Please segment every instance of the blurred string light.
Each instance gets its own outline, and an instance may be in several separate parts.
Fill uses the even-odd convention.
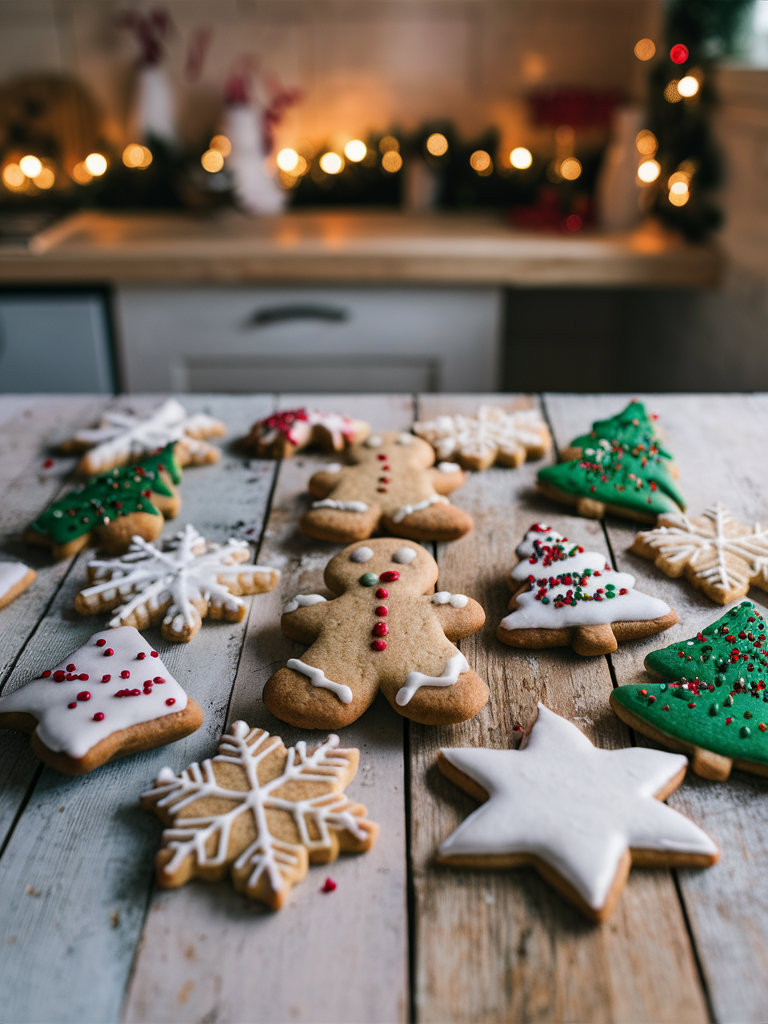
[[[52,168],[48,166],[43,166],[40,172],[34,179],[34,183],[40,190],[47,190],[54,186],[55,180],[55,174]]]
[[[642,61],[647,61],[653,58],[656,52],[656,47],[654,42],[649,38],[643,38],[636,43],[634,49],[634,53],[637,58]]]
[[[346,143],[344,149],[344,153],[348,160],[354,163],[359,163],[367,156],[367,146],[362,140],[354,139]]]
[[[209,149],[221,153],[222,157],[226,158],[232,153],[232,146],[231,142],[227,136],[222,134],[217,134],[211,138],[209,145]]]
[[[101,153],[91,153],[85,158],[84,163],[86,170],[93,176],[101,176],[106,172],[108,165],[106,158]]]
[[[71,176],[76,183],[82,185],[88,185],[92,180],[93,176],[87,168],[84,161],[76,163],[72,170]]]
[[[2,176],[4,182],[7,187],[13,190],[23,186],[26,180],[26,176],[20,167],[18,163],[12,162],[3,167]]]
[[[403,161],[398,151],[392,149],[385,152],[382,158],[382,168],[389,173],[396,173],[402,168]]]
[[[517,169],[527,169],[532,165],[533,159],[531,151],[525,147],[520,146],[513,149],[510,154],[510,162],[513,167]]]
[[[224,165],[224,157],[220,151],[212,149],[208,149],[201,157],[201,164],[204,170],[210,173],[216,173],[222,170]]]
[[[137,143],[133,143],[126,146],[122,154],[122,161],[125,166],[132,169],[146,169],[152,163],[153,157],[151,151],[145,146]]]
[[[680,102],[683,98],[678,89],[679,81],[680,80],[674,79],[669,82],[664,91],[664,97],[667,102],[672,103]]]
[[[649,159],[642,162],[638,168],[637,175],[642,183],[649,184],[656,180],[659,176],[661,169],[659,162],[654,159]]]
[[[689,98],[695,96],[699,90],[699,83],[697,79],[691,75],[686,75],[677,83],[677,89],[680,95],[685,98]]]
[[[19,164],[20,169],[27,178],[34,179],[40,174],[43,168],[43,164],[36,156],[30,155],[26,155],[20,159]]]
[[[394,137],[390,135],[386,135],[379,141],[379,150],[381,154],[385,154],[388,152],[394,152],[399,153],[400,147],[399,141]]]
[[[332,175],[340,173],[344,166],[344,160],[339,154],[330,151],[323,154],[320,159],[319,163],[321,170],[327,174]]]
[[[689,53],[688,49],[683,43],[673,45],[670,51],[670,59],[676,64],[683,64],[688,59]]]
[[[653,156],[656,152],[658,148],[658,141],[654,133],[649,130],[645,129],[639,132],[636,137],[636,147],[639,153],[645,156]]]
[[[449,147],[447,138],[441,133],[433,133],[428,138],[426,142],[427,151],[434,156],[441,156],[445,154]]]
[[[691,196],[687,184],[680,182],[676,182],[669,191],[669,200],[672,205],[680,207],[686,204]]]
[[[482,176],[490,174],[492,170],[492,160],[490,155],[487,151],[481,150],[477,150],[472,153],[469,160],[471,168]]]
[[[560,163],[559,172],[562,178],[572,181],[578,179],[582,171],[582,166],[579,160],[574,157],[568,157]]]
[[[280,170],[290,173],[296,169],[301,158],[296,150],[292,148],[284,148],[277,153],[276,160],[277,165]]]

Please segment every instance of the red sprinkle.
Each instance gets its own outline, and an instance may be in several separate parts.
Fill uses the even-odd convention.
[[[101,712],[97,712],[93,717],[94,722],[95,721],[102,721],[105,717],[103,713]]]
[[[140,652],[137,656],[138,661],[139,660],[143,660],[147,657],[146,656],[145,652]]]
[[[379,454],[378,456],[377,454],[377,459],[381,461],[386,461],[388,457],[387,455],[383,454]]]
[[[696,706],[695,702],[691,702],[687,704],[689,708],[695,708]]]
[[[51,676],[51,670],[45,670],[42,674],[41,678],[47,678]]]
[[[380,599],[388,598],[388,589],[380,588],[375,592],[375,596]]]
[[[400,577],[400,573],[396,571],[387,571],[379,575],[380,581],[385,582],[392,582],[397,581]]]
[[[159,657],[158,652],[154,651],[151,651],[150,654],[151,657]]]
[[[375,615],[382,617],[386,617],[388,614],[388,609],[382,605],[375,608]]]
[[[71,709],[73,709],[77,707],[78,706],[76,702],[72,702],[68,704],[68,708]]]
[[[92,695],[87,691],[81,691],[77,696],[78,701],[88,701]]]
[[[381,652],[386,649],[387,645],[386,641],[380,639],[378,640],[374,640],[370,645],[372,650]]]
[[[329,893],[335,891],[337,887],[337,882],[336,884],[329,876],[325,881],[320,891],[324,893]]]
[[[101,682],[104,683],[108,682],[112,679],[110,674],[106,674],[102,676]]]
[[[140,695],[141,693],[140,689],[136,688],[133,689],[129,691],[126,691],[126,694],[128,694],[132,696],[136,695]]]
[[[102,647],[106,645],[106,641],[103,638],[96,641],[96,646]]]
[[[60,682],[65,679],[65,673],[61,670],[57,670],[53,675],[54,681]]]
[[[372,631],[373,635],[381,637],[388,634],[388,627],[386,623],[382,622],[377,622],[374,627]]]
[[[759,723],[758,728],[761,732],[765,732],[768,727],[765,723]]]
[[[89,675],[86,673],[82,673],[77,677],[82,681],[86,681],[89,679]]]
[[[168,698],[165,702],[167,706],[171,706],[176,703],[174,698]]]
[[[48,469],[52,467],[54,464],[54,460],[50,458],[48,458],[42,464],[44,469]]]
[[[106,648],[104,652],[104,656],[113,656],[115,651],[111,648]]]
[[[158,677],[154,677],[154,683],[159,684],[163,684],[165,683],[165,679],[166,678],[157,676]]]
[[[66,670],[69,672],[72,672],[76,670],[76,667],[74,663],[73,663],[66,666]]]
[[[120,672],[120,677],[124,679],[130,678],[130,671],[128,670],[124,670]]]

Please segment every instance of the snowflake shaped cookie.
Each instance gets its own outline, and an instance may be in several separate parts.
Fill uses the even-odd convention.
[[[162,888],[176,888],[195,876],[211,881],[222,879],[228,870],[237,890],[278,910],[283,905],[292,885],[306,878],[309,863],[326,863],[336,859],[340,852],[368,852],[376,841],[379,826],[365,818],[366,808],[349,800],[343,791],[355,775],[359,760],[359,750],[339,748],[339,737],[334,735],[310,751],[303,740],[287,749],[280,738],[238,720],[221,740],[218,755],[175,774],[169,767],[162,770],[153,789],[141,795],[141,806],[154,812],[167,826],[156,860],[157,879]]]
[[[242,564],[250,558],[250,549],[245,541],[230,539],[224,546],[206,541],[192,525],[187,525],[164,550],[136,535],[127,554],[116,560],[93,560],[87,566],[91,584],[77,595],[74,606],[83,615],[116,610],[109,627],[130,625],[140,629],[162,622],[162,637],[170,641],[189,642],[200,629],[202,617],[208,616],[233,622],[242,621],[246,608],[240,596],[272,591],[281,573],[270,567]]]
[[[630,865],[707,867],[720,857],[716,844],[695,823],[661,802],[682,783],[688,760],[683,756],[642,747],[609,750],[597,749],[577,727],[538,703],[538,717],[518,750],[472,748],[440,750],[438,766],[445,776],[484,803],[440,845],[437,861],[461,867],[519,867],[530,865],[594,921],[608,918],[624,886]]]
[[[689,517],[683,514],[660,514],[656,529],[639,533],[629,550],[652,561],[668,575],[674,578],[684,574],[713,601],[724,605],[745,596],[752,585],[768,591],[768,529],[757,524],[748,526],[737,521],[723,504],[718,502],[699,517]]]
[[[536,408],[510,412],[498,407],[481,405],[474,417],[459,415],[442,415],[431,421],[414,424],[414,432],[432,445],[441,460],[456,459],[464,469],[483,470],[496,463],[518,467],[528,459],[539,459],[551,450],[552,442],[548,427]]]
[[[218,460],[220,450],[203,439],[213,436],[225,436],[226,429],[223,423],[205,414],[189,415],[176,399],[168,399],[150,417],[142,418],[130,413],[105,412],[97,428],[80,430],[62,447],[66,451],[86,451],[77,467],[83,474],[94,475],[127,464],[171,443],[176,443],[176,456],[180,465],[213,463]]]

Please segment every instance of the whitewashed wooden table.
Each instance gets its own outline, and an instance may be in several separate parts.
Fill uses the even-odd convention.
[[[253,526],[260,561],[281,566],[280,590],[254,599],[243,624],[206,623],[191,646],[166,644],[154,629],[147,636],[206,714],[203,728],[180,743],[116,762],[78,780],[40,766],[23,735],[0,731],[0,1020],[17,1022],[355,1022],[526,1021],[633,1022],[766,1021],[768,1015],[768,781],[736,772],[726,784],[689,778],[669,800],[710,832],[722,849],[721,863],[706,872],[634,870],[616,912],[603,927],[589,924],[531,871],[457,871],[433,864],[436,846],[475,805],[435,771],[439,746],[513,744],[513,724],[528,720],[538,699],[577,722],[599,746],[618,747],[640,741],[608,709],[611,686],[641,680],[643,657],[659,640],[627,644],[612,656],[586,660],[567,650],[524,652],[499,645],[494,632],[509,599],[504,577],[521,535],[537,517],[589,542],[678,610],[681,623],[662,638],[665,643],[688,637],[720,615],[719,607],[625,551],[635,531],[625,520],[598,523],[569,516],[532,490],[537,464],[476,474],[452,499],[474,515],[476,529],[460,542],[436,547],[441,589],[469,593],[487,609],[486,627],[460,644],[466,658],[491,686],[491,702],[472,722],[434,729],[405,722],[381,699],[341,737],[362,750],[360,771],[349,791],[382,827],[373,853],[314,868],[277,915],[235,893],[228,881],[160,892],[152,876],[162,826],[138,807],[138,795],[166,763],[178,769],[212,754],[225,724],[240,717],[294,741],[300,733],[271,718],[260,701],[263,683],[300,648],[279,633],[279,611],[286,596],[320,589],[325,561],[339,548],[304,537],[295,526],[306,503],[305,482],[325,457],[304,455],[284,463],[248,461],[226,444],[220,464],[185,471],[182,516],[164,528],[167,535],[188,521],[219,542],[241,525]],[[91,422],[107,404],[149,411],[160,395],[108,400],[94,397],[15,396],[0,400],[0,550],[37,568],[37,584],[0,614],[0,686],[12,689],[77,648],[103,622],[76,615],[72,598],[84,580],[87,552],[58,565],[19,540],[26,525],[68,486],[62,463],[42,469],[57,443]],[[645,399],[659,416],[680,469],[680,483],[695,513],[719,497],[745,522],[768,519],[768,395],[664,396]],[[475,409],[479,396],[347,396],[269,395],[226,397],[184,396],[188,409],[209,412],[227,422],[232,440],[274,408],[306,404],[342,409],[383,429],[406,429],[416,417]],[[620,410],[627,396],[491,396],[496,403],[540,402],[561,447],[596,419]],[[331,895],[319,892],[328,873],[339,885]],[[764,608],[765,593],[749,595]]]

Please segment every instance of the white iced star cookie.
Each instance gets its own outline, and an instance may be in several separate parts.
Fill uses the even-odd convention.
[[[643,866],[709,866],[719,859],[718,847],[696,824],[661,802],[681,784],[688,762],[684,756],[640,747],[611,750],[597,749],[576,726],[538,703],[538,717],[527,733],[520,750],[477,748],[440,750],[437,767],[452,781],[484,803],[439,846],[438,862],[463,867],[532,867],[593,920],[604,921],[613,910],[632,864]]]

